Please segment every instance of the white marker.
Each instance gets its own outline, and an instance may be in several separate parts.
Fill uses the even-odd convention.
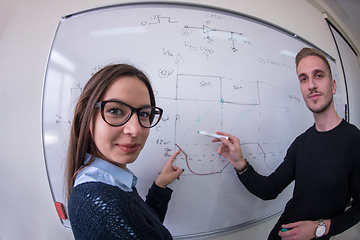
[[[204,131],[198,131],[199,134],[210,137],[220,139],[222,137],[228,140],[229,140],[229,137],[227,136],[221,135],[210,133],[208,133]]]

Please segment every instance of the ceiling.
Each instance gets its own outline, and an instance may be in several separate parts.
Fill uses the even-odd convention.
[[[360,0],[324,0],[324,1],[328,6],[337,16],[349,30],[355,39],[356,42],[353,47],[357,48],[358,55],[360,50],[359,48],[360,44]]]

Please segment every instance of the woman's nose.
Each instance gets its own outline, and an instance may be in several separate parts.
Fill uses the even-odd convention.
[[[125,134],[129,134],[134,137],[140,135],[138,134],[142,133],[142,127],[139,122],[137,113],[133,113],[129,120],[124,126],[123,130]]]

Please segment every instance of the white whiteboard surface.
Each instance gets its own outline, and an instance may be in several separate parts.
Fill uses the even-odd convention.
[[[349,112],[349,122],[355,125],[360,129],[360,114],[358,110],[360,103],[360,96],[357,89],[360,89],[360,67],[359,62],[357,56],[354,52],[349,45],[333,26],[329,24],[331,30],[335,41],[337,46],[338,52],[340,56],[340,62],[343,68],[345,81],[347,85],[348,100]]]
[[[162,121],[151,131],[145,147],[136,162],[128,166],[139,178],[137,188],[141,196],[145,197],[147,191],[168,159],[177,150],[176,143],[189,155],[180,154],[174,164],[186,170],[179,180],[170,185],[174,191],[164,223],[175,238],[185,238],[204,237],[240,229],[280,213],[292,194],[292,184],[275,200],[263,201],[249,193],[240,182],[228,161],[217,155],[217,144],[211,143],[211,139],[197,134],[198,130],[212,132],[220,130],[230,133],[240,138],[244,155],[259,173],[268,175],[281,163],[288,147],[295,138],[313,124],[313,119],[303,100],[295,71],[294,59],[297,52],[308,44],[294,36],[265,23],[237,13],[197,5],[162,3],[140,3],[111,6],[82,12],[66,16],[59,23],[50,54],[44,83],[43,104],[43,136],[45,160],[54,200],[67,205],[64,187],[64,166],[70,128],[74,107],[84,85],[97,70],[110,63],[129,63],[146,72],[152,82],[158,106],[164,109]],[[335,95],[336,107],[341,117],[343,109],[340,95]],[[331,62],[334,78],[338,77],[335,63]],[[70,227],[69,220],[64,220],[63,225]]]

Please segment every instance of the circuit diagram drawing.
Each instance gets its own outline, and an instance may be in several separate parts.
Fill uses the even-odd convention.
[[[182,34],[184,36],[190,36],[195,30],[200,31],[205,35],[205,38],[209,44],[213,44],[215,38],[211,35],[223,35],[231,44],[230,49],[234,52],[238,51],[238,49],[235,44],[236,42],[240,40],[244,43],[252,45],[251,44],[251,42],[243,37],[245,35],[241,32],[237,32],[228,30],[224,30],[216,28],[211,27],[209,26],[210,22],[211,21],[207,21],[205,25],[200,26],[202,27],[189,26],[187,25],[183,27]]]
[[[221,131],[225,121],[231,131],[237,128],[239,122],[244,122],[248,115],[254,112],[258,112],[262,102],[267,102],[265,97],[261,95],[264,89],[273,91],[280,90],[275,86],[262,83],[258,81],[250,82],[229,80],[222,77],[216,76],[181,74],[177,74],[176,91],[173,100],[177,102],[177,107],[175,121],[175,137],[174,141],[177,148],[181,150],[182,154],[179,166],[186,168],[193,174],[201,176],[215,174],[219,174],[225,171],[229,165],[228,170],[232,170],[227,160],[217,155],[215,147],[208,142],[196,133],[200,128],[217,128]],[[267,155],[259,142],[245,142],[241,144],[245,155],[250,159],[261,162],[263,166],[271,170],[272,169],[267,162]],[[277,108],[284,112],[290,111],[286,107],[282,107],[281,102],[273,100],[272,108]],[[248,99],[248,95],[240,97],[237,91],[245,91],[253,97]],[[240,109],[238,112],[233,112],[231,116],[227,115],[235,105]],[[272,150],[268,153],[276,158]],[[260,127],[256,129],[260,132]],[[229,122],[228,118],[233,120]],[[166,147],[165,151],[170,148]],[[194,103],[189,105],[190,102]]]

